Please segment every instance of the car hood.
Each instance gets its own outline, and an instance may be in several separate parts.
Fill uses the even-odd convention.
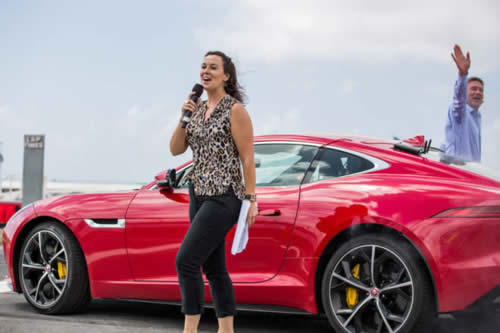
[[[67,195],[36,201],[34,207],[37,216],[51,216],[63,221],[70,219],[86,218],[93,219],[114,219],[125,218],[126,211],[130,202],[139,191],[129,191],[131,192],[107,193],[83,194]]]

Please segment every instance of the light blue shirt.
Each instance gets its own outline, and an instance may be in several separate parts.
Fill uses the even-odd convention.
[[[459,76],[455,84],[453,102],[449,107],[447,120],[445,130],[446,138],[446,142],[443,147],[446,155],[452,156],[456,159],[463,161],[475,161],[479,162],[481,159],[481,116],[478,111],[467,104],[467,75]]]

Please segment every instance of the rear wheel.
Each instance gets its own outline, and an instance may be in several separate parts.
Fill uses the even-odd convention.
[[[24,241],[21,251],[21,256],[18,268],[21,288],[27,301],[40,312],[48,314],[55,314],[77,312],[84,310],[90,300],[90,295],[88,277],[84,256],[74,236],[63,226],[54,222],[45,222],[35,227],[28,235]]]
[[[325,271],[322,282],[323,307],[330,322],[336,331],[353,333],[370,332],[382,333],[389,332],[414,332],[423,330],[432,323],[435,312],[431,286],[422,267],[414,254],[414,249],[404,241],[389,236],[378,234],[359,236],[341,246],[334,254],[330,260]]]

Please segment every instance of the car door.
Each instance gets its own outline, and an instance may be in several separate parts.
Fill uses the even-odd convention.
[[[259,213],[254,224],[249,230],[249,240],[244,251],[236,255],[231,255],[230,253],[235,227],[226,238],[227,267],[233,282],[261,282],[272,278],[278,273],[286,253],[296,218],[300,194],[300,185],[307,170],[318,149],[316,146],[293,143],[262,143],[255,146],[256,180],[256,190]]]
[[[176,189],[172,191],[161,190],[156,185],[148,189],[141,190],[132,201],[126,214],[126,232],[127,248],[130,266],[135,280],[148,281],[177,281],[177,274],[175,264],[176,255],[185,234],[189,227],[189,216],[188,212],[189,202],[189,196],[187,188]]]
[[[257,181],[257,200],[260,214],[249,232],[250,238],[246,249],[241,253],[234,256],[230,254],[235,228],[230,231],[226,238],[227,267],[233,282],[261,282],[269,279],[277,274],[286,253],[296,216],[300,192],[300,184],[318,148],[301,144],[289,143],[264,143],[255,145],[255,154]],[[173,282],[177,281],[175,258],[183,238],[189,226],[188,215],[188,191],[185,183],[186,175],[190,170],[190,166],[181,172],[180,187],[170,192],[161,191],[155,187],[140,192],[133,200],[127,213],[126,225],[127,245],[131,269],[136,280]]]

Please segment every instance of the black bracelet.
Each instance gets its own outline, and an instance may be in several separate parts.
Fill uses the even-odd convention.
[[[254,194],[245,194],[244,198],[245,200],[249,200],[253,202],[257,201],[256,200],[256,195]]]

